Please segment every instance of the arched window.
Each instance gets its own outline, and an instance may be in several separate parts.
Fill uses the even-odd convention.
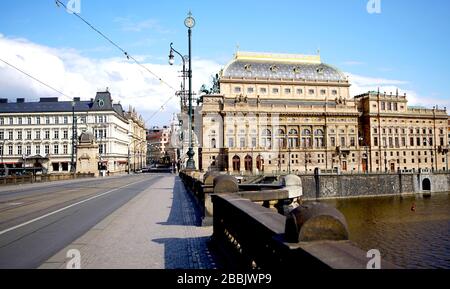
[[[240,170],[240,160],[239,156],[235,155],[237,156],[234,156],[232,162],[233,160],[233,171],[235,172],[239,172]]]
[[[217,148],[216,141],[215,137],[214,139],[213,137],[211,140],[211,148],[215,148],[213,149]]]
[[[317,129],[315,133],[316,136],[323,136],[324,135],[324,131],[321,129]]]
[[[250,172],[253,170],[253,161],[251,156],[247,155],[245,158],[245,171]]]
[[[291,129],[289,133],[289,135],[298,135],[298,131],[295,129]]]
[[[261,142],[261,146],[264,148],[269,149],[272,147],[272,133],[269,129],[265,129],[262,134]]]
[[[285,134],[284,130],[283,129],[279,129],[277,132],[277,135],[280,136],[284,136]]]
[[[272,134],[270,130],[269,129],[265,129],[267,130],[264,130],[262,135],[265,136],[271,136]]]
[[[310,136],[311,135],[311,131],[308,129],[304,129],[302,133],[304,136]]]
[[[256,160],[257,169],[261,172],[264,172],[264,160],[261,155],[259,155]]]

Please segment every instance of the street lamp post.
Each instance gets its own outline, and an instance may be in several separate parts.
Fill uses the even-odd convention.
[[[449,170],[448,165],[448,155],[449,149],[447,148],[445,149],[446,161],[446,171],[448,171]]]
[[[74,175],[76,173],[75,162],[75,146],[77,130],[76,125],[77,120],[75,116],[75,101],[73,101],[72,104],[72,142],[71,161],[71,171]]]
[[[433,143],[431,142],[426,138],[424,138],[425,144],[426,144],[430,147],[431,167],[431,171],[434,171],[435,169],[434,163],[435,159],[435,157],[437,158],[437,155],[434,155],[433,147]],[[437,163],[437,159],[436,160],[436,165]]]
[[[291,147],[290,143],[289,134],[286,134],[286,143],[288,151],[288,173],[291,174]]]
[[[194,170],[196,169],[195,164],[193,157],[195,154],[193,150],[192,125],[192,113],[193,115],[192,106],[192,51],[191,47],[192,29],[195,25],[195,20],[192,16],[192,12],[189,12],[188,16],[185,20],[184,24],[188,29],[188,57],[189,65],[188,69],[189,85],[189,96],[188,94],[189,106],[188,112],[189,116],[189,125],[188,129],[189,135],[189,150],[187,154],[188,155],[188,159],[186,167],[187,169]],[[172,66],[174,63],[174,57],[173,52],[178,53],[183,60],[184,63],[184,57],[174,49],[171,44],[171,52],[169,56],[169,62]]]
[[[1,144],[1,151],[0,153],[1,161],[3,168],[5,168],[4,159],[3,154],[4,156],[4,143],[6,143],[2,140],[0,144]]]

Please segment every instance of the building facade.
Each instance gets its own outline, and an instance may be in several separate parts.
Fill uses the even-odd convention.
[[[77,137],[83,132],[92,132],[99,147],[98,157],[100,169],[114,173],[124,172],[128,169],[130,140],[130,120],[120,104],[113,103],[110,92],[98,92],[96,97],[87,101],[83,101],[76,97],[73,101],[60,101],[56,98],[41,98],[39,102],[27,102],[23,99],[19,99],[15,102],[10,102],[6,99],[0,100],[0,166],[11,169],[18,168],[37,168],[49,173],[68,173],[72,171],[72,156],[76,166],[76,151]],[[74,136],[76,141],[72,142]]]
[[[312,173],[317,167],[323,171],[340,171],[345,173],[409,170],[424,168],[445,169],[448,149],[448,117],[445,109],[420,109],[408,108],[406,96],[373,94],[350,97],[350,83],[346,76],[335,67],[322,63],[319,56],[238,52],[233,59],[219,74],[220,93],[203,95],[200,110],[201,123],[198,129],[202,145],[200,161],[200,169],[205,171],[212,170],[228,171],[237,174],[303,172]],[[414,144],[409,142],[414,138]]]
[[[253,53],[238,52],[235,57],[220,74],[220,94],[203,96],[203,102],[201,111],[203,123],[202,136],[203,143],[202,152],[202,170],[226,170],[235,173],[313,172],[315,168],[327,170],[358,171],[359,167],[358,152],[358,111],[355,101],[350,98],[348,79],[337,69],[321,62],[320,56]]]
[[[130,106],[128,111],[126,114],[129,124],[129,150],[130,170],[135,171],[140,170],[146,167],[147,153],[147,144],[145,123],[142,117],[136,112],[135,108]]]
[[[164,163],[170,163],[170,161],[175,159],[174,156],[174,151],[170,144],[171,138],[171,127],[167,126],[161,127],[154,127],[148,130],[147,131],[148,159],[147,164]]]
[[[446,109],[440,109],[436,106],[432,109],[408,107],[406,95],[379,93],[381,92],[369,92],[355,97],[358,104],[358,108],[361,113],[360,128],[362,138],[360,144],[368,149],[364,151],[364,159],[366,159],[371,171],[395,172],[399,170],[415,170],[421,169],[438,170],[448,170],[448,117]]]

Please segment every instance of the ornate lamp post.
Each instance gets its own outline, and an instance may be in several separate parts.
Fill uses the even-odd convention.
[[[188,67],[189,89],[189,96],[188,94],[189,106],[188,112],[189,118],[188,130],[189,134],[189,150],[187,154],[188,155],[188,159],[186,167],[187,169],[194,170],[196,169],[195,164],[193,157],[195,154],[193,150],[192,125],[192,114],[193,116],[192,107],[192,54],[191,47],[192,29],[195,25],[195,20],[192,16],[192,12],[189,12],[188,16],[185,20],[184,23],[188,30],[188,58],[189,63]],[[183,56],[173,48],[171,43],[171,49],[169,57],[169,62],[172,66],[174,63],[174,56],[173,52],[177,53],[183,60],[183,64],[185,68],[184,60],[185,61]]]
[[[76,173],[75,160],[75,149],[76,143],[75,145],[77,134],[77,129],[76,124],[77,120],[75,116],[75,106],[76,104],[74,100],[72,103],[72,144],[71,163],[71,171],[74,175]]]

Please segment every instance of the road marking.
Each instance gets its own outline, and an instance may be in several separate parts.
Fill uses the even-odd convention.
[[[23,204],[23,202],[19,202],[21,203],[7,203],[8,206],[18,206]]]
[[[75,203],[65,207],[52,212],[39,217],[26,222],[21,224],[2,231],[0,232],[0,236],[5,234],[9,232],[25,226],[53,215],[61,212],[76,206],[106,195],[121,189],[132,185],[146,181],[148,181],[148,179],[144,180],[143,180],[128,184],[124,186],[116,188],[106,192],[100,194],[89,198],[85,200]]]

